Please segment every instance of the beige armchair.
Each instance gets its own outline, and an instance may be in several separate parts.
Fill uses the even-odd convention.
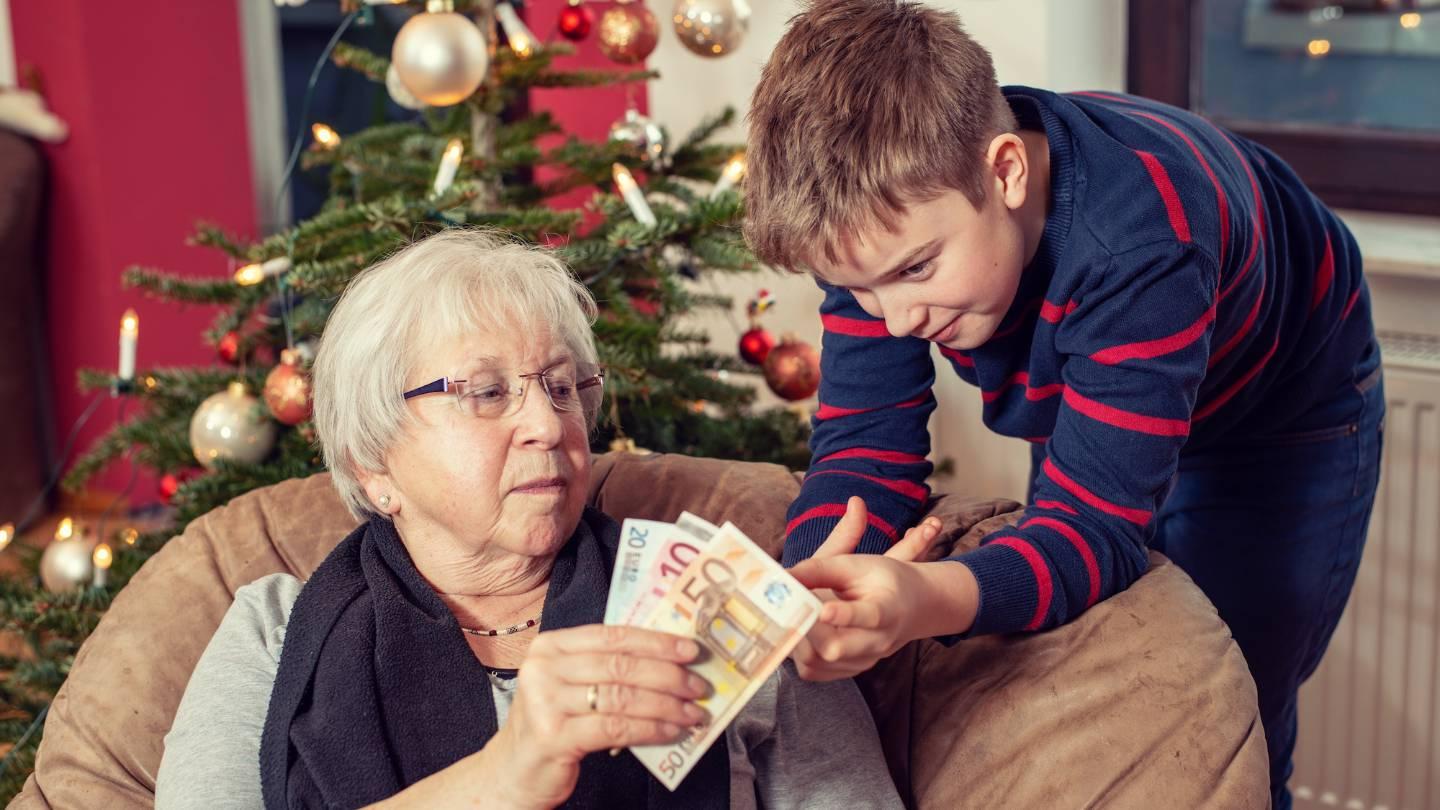
[[[1149,570],[1136,584],[1064,627],[1046,633],[974,639],[949,648],[928,641],[911,644],[863,678],[861,685],[878,723],[890,769],[911,805],[929,808],[978,807],[1262,808],[1268,806],[1268,768],[1252,680],[1240,652],[1209,602],[1183,572],[1156,553]],[[117,599],[78,657],[49,714],[35,772],[11,808],[138,808],[150,806],[163,742],[192,669],[239,587],[271,572],[288,571],[305,578],[353,526],[324,474],[252,492],[198,520],[147,563]],[[613,516],[672,520],[685,509],[717,522],[730,520],[778,554],[786,506],[798,491],[797,477],[775,465],[612,453],[596,460],[591,502]],[[1015,503],[941,495],[929,510],[944,520],[946,536],[961,547],[973,547],[986,532],[1014,519]]]

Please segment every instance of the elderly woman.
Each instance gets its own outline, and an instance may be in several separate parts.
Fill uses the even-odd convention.
[[[588,438],[604,388],[590,328],[595,306],[584,288],[549,254],[472,231],[449,230],[417,243],[360,274],[341,297],[327,326],[314,367],[315,423],[336,488],[362,525],[340,543],[306,583],[278,573],[243,587],[193,673],[166,742],[157,782],[157,807],[174,807],[640,807],[898,807],[872,721],[853,682],[808,683],[783,665],[672,794],[629,755],[609,756],[611,748],[675,742],[706,715],[698,703],[708,686],[684,666],[699,654],[694,641],[640,629],[601,625],[619,535],[616,522],[586,506],[590,458]]]

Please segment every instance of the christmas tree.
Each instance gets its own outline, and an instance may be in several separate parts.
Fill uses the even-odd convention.
[[[487,227],[555,250],[602,304],[595,331],[606,373],[606,403],[593,449],[631,449],[772,461],[799,468],[808,462],[806,421],[789,409],[754,410],[754,388],[736,376],[759,370],[682,322],[696,308],[733,306],[731,300],[699,291],[693,281],[704,274],[760,270],[738,234],[744,201],[734,184],[743,170],[739,147],[710,141],[734,116],[725,110],[677,143],[642,115],[628,114],[605,144],[571,138],[545,149],[539,139],[563,133],[548,114],[529,114],[525,100],[531,88],[589,88],[654,78],[652,71],[563,71],[553,63],[569,46],[539,44],[507,3],[431,3],[402,28],[391,59],[338,41],[342,30],[372,13],[366,8],[349,9],[324,59],[386,85],[397,101],[418,110],[414,120],[382,124],[342,137],[319,124],[307,149],[297,140],[289,168],[328,171],[329,195],[318,215],[254,242],[202,224],[192,237],[195,245],[224,252],[240,266],[233,279],[197,279],[141,267],[125,271],[123,283],[170,302],[219,305],[221,314],[203,337],[227,363],[210,367],[137,369],[129,368],[81,373],[81,386],[129,398],[129,414],[69,468],[65,484],[74,490],[122,456],[159,473],[172,518],[159,530],[142,534],[113,518],[100,538],[70,526],[45,554],[82,554],[99,574],[67,579],[46,574],[42,553],[24,548],[26,574],[0,579],[0,614],[7,629],[24,642],[4,651],[0,740],[9,740],[0,792],[7,799],[18,791],[32,767],[45,713],[77,650],[108,607],[112,596],[157,549],[195,518],[249,490],[323,470],[310,424],[306,364],[333,303],[354,274],[408,242],[449,227]],[[403,58],[426,49],[452,49],[449,75],[431,75]],[[616,61],[640,61],[654,44],[652,39],[619,43]],[[583,209],[566,210],[553,201],[578,189],[594,189]],[[628,14],[650,14],[634,4],[614,7]],[[0,527],[0,549],[14,532]]]

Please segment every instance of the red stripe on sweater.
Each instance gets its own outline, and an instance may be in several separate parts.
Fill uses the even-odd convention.
[[[1021,529],[1034,525],[1052,529],[1066,538],[1080,555],[1087,571],[1089,586],[1086,604],[1087,609],[1098,601],[1100,589],[1100,574],[1097,561],[1091,548],[1074,528],[1058,520],[1046,517],[1035,517],[1020,525]]]
[[[821,319],[824,330],[831,333],[859,337],[891,337],[889,332],[883,320],[866,320],[831,314],[824,314]]]
[[[1277,337],[1271,348],[1261,360],[1241,378],[1232,384],[1216,397],[1204,406],[1195,411],[1192,421],[1199,421],[1211,415],[1232,398],[1263,369],[1278,348],[1279,338]]]
[[[868,408],[845,408],[821,403],[815,416],[821,420],[825,420],[873,412],[889,407],[900,408],[906,408],[915,407],[926,402],[931,397],[931,393],[927,392],[910,400],[888,406],[884,405]]]
[[[1346,305],[1343,310],[1340,317],[1342,321],[1348,318],[1351,312],[1358,300],[1361,290],[1357,289],[1349,298]]]
[[[1039,401],[1057,395],[1064,390],[1064,383],[1056,383],[1033,388],[1029,387],[1029,376],[1027,371],[1018,371],[1013,374],[996,389],[989,391],[982,391],[982,401],[988,403],[999,399],[1007,389],[1013,385],[1022,385],[1026,387],[1025,394],[1026,398],[1032,401]]]
[[[1038,630],[1042,625],[1053,597],[1053,584],[1048,567],[1041,556],[1031,544],[1022,538],[1006,536],[993,540],[990,544],[1004,546],[1015,550],[1028,563],[1035,578],[1037,587],[1037,604],[1035,612],[1025,630]]]
[[[925,456],[897,451],[867,448],[849,448],[829,455],[819,459],[813,463],[818,464],[852,458],[860,458],[890,463],[913,464],[924,463]]]
[[[1114,365],[1131,359],[1149,359],[1178,351],[1191,345],[1203,335],[1216,316],[1216,304],[1213,305],[1193,324],[1170,336],[1152,340],[1119,345],[1102,350],[1091,355],[1090,360],[1106,365]]]
[[[785,531],[786,535],[792,534],[797,527],[812,519],[843,516],[846,508],[844,504],[821,504],[797,516],[788,523]],[[893,526],[873,513],[869,513],[867,522],[893,541],[897,539],[897,534]]]
[[[807,477],[811,477],[823,475],[844,475],[860,478],[875,483],[901,495],[916,501],[922,503],[929,497],[929,489],[922,485],[909,481],[882,478],[848,470],[837,469],[833,470],[823,470],[811,472]]]
[[[1172,228],[1179,240],[1185,243],[1191,242],[1191,234],[1182,203],[1164,167],[1153,154],[1139,150],[1134,151],[1145,166],[1164,204]]]
[[[1034,505],[1039,508],[1044,509],[1061,511],[1076,516],[1079,512],[1069,505],[1059,501],[1037,499]]]
[[[1147,112],[1135,111],[1134,114],[1156,122],[1167,128],[1185,142],[1201,165],[1211,182],[1216,194],[1220,226],[1220,239],[1219,264],[1223,267],[1225,263],[1225,256],[1230,236],[1230,226],[1228,210],[1228,202],[1222,187],[1210,165],[1194,142],[1181,130],[1165,119]]]
[[[1256,320],[1264,299],[1266,288],[1266,278],[1262,275],[1260,281],[1260,288],[1257,294],[1255,302],[1240,329],[1213,352],[1207,363],[1207,370],[1213,368],[1238,345],[1249,332]]]
[[[1331,241],[1328,232],[1326,234],[1325,251],[1318,269],[1316,284],[1310,307],[1312,313],[1316,310],[1332,285],[1334,276],[1334,260]]]
[[[1066,94],[1069,95],[1077,95],[1091,97],[1135,106],[1139,106],[1135,102],[1125,98],[1100,92],[1090,91],[1073,91]]]
[[[1077,306],[1076,302],[1072,300],[1068,302],[1063,306],[1052,303],[1047,300],[1043,302],[1040,312],[1040,317],[1050,323],[1054,324],[1058,324],[1062,318],[1075,310]]]
[[[1147,525],[1152,516],[1151,511],[1117,505],[1095,494],[1064,474],[1050,459],[1046,458],[1042,467],[1045,474],[1058,485],[1084,503],[1105,513],[1116,516],[1141,526]]]
[[[1064,402],[1079,413],[1106,424],[1130,431],[1160,436],[1188,436],[1190,424],[1187,420],[1156,417],[1136,413],[1120,409],[1088,398],[1080,394],[1072,388],[1067,388],[1064,393]]]
[[[945,357],[949,359],[959,366],[971,368],[975,367],[975,362],[973,358],[965,354],[960,350],[952,349],[947,347],[941,346],[940,353]]]

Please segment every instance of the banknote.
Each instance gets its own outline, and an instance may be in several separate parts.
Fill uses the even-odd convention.
[[[655,557],[666,540],[675,529],[674,525],[666,522],[634,519],[626,519],[622,524],[621,539],[613,571],[604,619],[604,624],[621,624],[644,587]]]
[[[640,625],[666,594],[672,585],[719,529],[713,525],[687,512],[683,512],[669,532],[663,535],[653,554],[644,556],[646,567],[642,570],[638,588],[625,594],[629,602],[617,623],[631,625]]]
[[[710,696],[697,702],[709,713],[708,721],[691,729],[690,735],[675,744],[632,747],[632,752],[669,790],[675,788],[815,622],[820,610],[820,601],[735,526],[723,525],[673,581],[640,626],[697,639],[703,654],[689,668],[710,683]]]

